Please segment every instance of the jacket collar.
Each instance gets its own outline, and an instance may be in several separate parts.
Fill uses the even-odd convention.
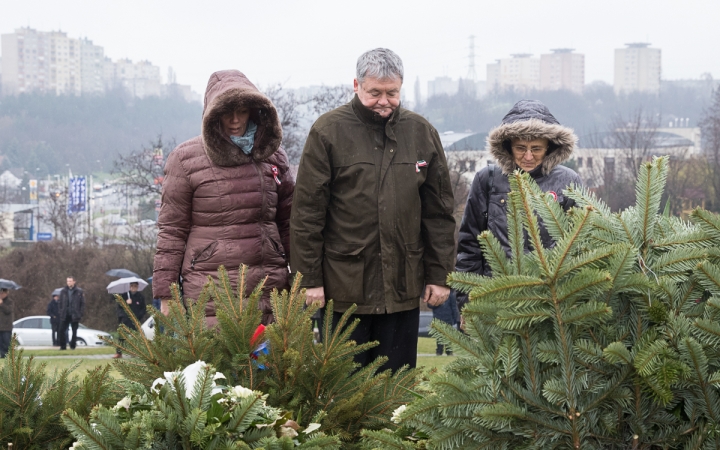
[[[360,121],[369,126],[388,129],[388,127],[392,127],[398,122],[401,106],[400,104],[387,119],[379,116],[379,115],[363,105],[356,93],[351,102],[353,111]]]

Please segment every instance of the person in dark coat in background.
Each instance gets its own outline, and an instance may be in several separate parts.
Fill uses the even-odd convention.
[[[0,289],[0,358],[5,358],[10,346],[14,319],[13,303],[8,296],[9,292],[8,289]]]
[[[460,324],[460,315],[456,298],[456,292],[453,288],[446,302],[438,306],[428,305],[433,314],[433,319],[445,322],[454,327]],[[449,345],[446,346],[442,344],[438,338],[436,346],[436,356],[442,356],[444,350],[448,356],[452,355],[452,350]]]
[[[72,337],[69,344],[71,349],[75,349],[77,338],[77,328],[84,315],[85,305],[84,291],[76,285],[75,277],[69,276],[66,280],[67,285],[61,290],[59,298],[59,305],[60,329],[59,336],[60,350],[66,350],[67,340],[67,333],[63,332],[70,326],[72,329]]]
[[[125,300],[129,307],[132,315],[134,315],[138,322],[142,322],[143,319],[146,313],[146,302],[143,294],[138,290],[139,286],[137,282],[130,283],[130,292],[125,296]],[[124,325],[132,330],[136,330],[135,324],[131,317],[127,316],[125,309],[120,305],[118,305],[118,315],[119,325]],[[122,358],[122,352],[120,348],[116,348],[116,354],[112,357],[116,359]],[[120,339],[121,344],[124,339]]]
[[[53,295],[50,301],[47,306],[46,314],[50,317],[50,321],[52,330],[52,346],[59,346],[58,332],[60,324],[59,308],[58,295]]]
[[[570,185],[582,185],[579,175],[571,169],[560,164],[571,158],[578,139],[573,130],[561,125],[543,103],[533,100],[522,100],[517,102],[503,119],[501,125],[490,131],[487,140],[488,149],[497,162],[498,170],[494,170],[491,181],[489,167],[485,167],[476,174],[471,187],[461,223],[455,269],[460,272],[471,272],[491,277],[490,265],[484,259],[478,240],[478,235],[488,229],[498,240],[506,253],[510,257],[507,217],[507,200],[510,187],[508,176],[518,169],[528,173],[543,192],[549,193],[567,211],[575,203],[563,193]],[[555,243],[541,223],[541,236],[543,244],[547,249],[553,247]],[[461,310],[468,300],[467,294],[458,292],[458,305]],[[530,252],[530,245],[526,238],[525,250]]]

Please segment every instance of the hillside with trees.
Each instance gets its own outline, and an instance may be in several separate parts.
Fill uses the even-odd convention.
[[[166,98],[152,97],[141,99],[131,97],[117,90],[104,96],[62,96],[35,94],[27,94],[0,98],[0,170],[21,168],[30,173],[40,177],[68,170],[66,164],[76,173],[85,173],[111,170],[113,161],[120,154],[126,154],[161,134],[179,143],[199,134],[202,109],[200,103],[188,103],[179,96]]]

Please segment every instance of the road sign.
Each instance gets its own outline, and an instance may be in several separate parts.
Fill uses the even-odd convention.
[[[37,235],[37,240],[40,241],[48,241],[52,240],[52,233],[49,232],[45,233],[38,232]]]

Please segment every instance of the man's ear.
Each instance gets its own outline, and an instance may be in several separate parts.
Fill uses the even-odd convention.
[[[359,88],[359,84],[357,78],[355,78],[353,82],[353,87],[354,93],[358,93]]]

